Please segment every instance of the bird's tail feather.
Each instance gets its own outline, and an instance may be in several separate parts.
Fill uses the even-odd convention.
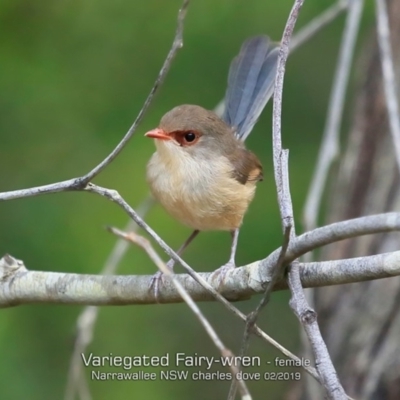
[[[248,136],[273,92],[279,48],[271,42],[267,36],[262,35],[251,38],[245,41],[242,46],[240,52],[233,60],[230,67],[228,78],[228,85],[225,97],[225,109],[222,117],[227,124],[235,128],[236,135],[240,140],[244,141]]]

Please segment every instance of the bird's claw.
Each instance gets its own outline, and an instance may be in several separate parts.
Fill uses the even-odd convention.
[[[217,280],[217,287],[220,288],[220,287],[223,283],[227,273],[236,267],[235,263],[231,261],[228,262],[213,272],[218,275]]]
[[[156,300],[157,304],[159,301],[159,292],[160,282],[163,283],[164,279],[164,273],[160,271],[159,271],[155,273],[151,279],[149,286],[149,291],[152,291]]]
[[[156,300],[157,304],[159,301],[159,292],[160,284],[164,284],[165,274],[161,271],[157,271],[153,276],[150,281],[149,287],[149,291],[152,291]],[[172,272],[173,272],[174,262],[174,260],[170,259],[167,264],[166,262],[166,267]]]

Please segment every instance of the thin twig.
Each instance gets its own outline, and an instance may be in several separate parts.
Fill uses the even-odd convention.
[[[289,47],[290,41],[299,12],[304,0],[296,0],[289,15],[283,34],[280,46],[277,67],[275,82],[273,101],[273,131],[272,135],[273,143],[273,158],[275,182],[277,188],[278,200],[283,230],[284,232],[287,226],[293,227],[293,214],[291,198],[288,182],[284,182],[285,169],[285,158],[287,155],[282,150],[281,126],[282,104],[282,100],[283,86],[286,62],[289,52]],[[292,229],[292,235],[295,234],[294,229]]]
[[[85,184],[92,180],[97,175],[119,154],[133,135],[149,107],[157,91],[161,86],[172,64],[172,62],[178,51],[183,45],[183,36],[184,20],[186,16],[187,9],[190,0],[184,0],[178,14],[176,31],[172,46],[166,58],[157,78],[136,119],[124,137],[112,152],[98,165],[82,178],[82,180]]]
[[[329,102],[327,119],[319,152],[318,159],[308,193],[303,215],[304,224],[306,230],[310,230],[316,227],[319,213],[322,195],[327,179],[330,167],[337,155],[339,150],[339,137],[345,99],[354,52],[363,6],[363,0],[351,0],[345,26],[343,33],[334,79]]]
[[[389,21],[386,4],[385,0],[375,0],[376,8],[377,30],[382,67],[384,90],[389,121],[397,165],[400,171],[400,122],[398,101],[397,97],[396,82],[390,38]]]
[[[82,189],[86,178],[93,173],[98,174],[100,166],[113,154],[115,159],[115,151],[121,152],[123,142],[124,146],[134,132],[144,113],[141,111],[134,123],[115,150],[103,161],[91,171],[83,177],[76,178],[41,186],[18,190],[9,191],[0,193],[0,201],[10,200],[19,198],[37,196],[37,195],[61,192],[66,191]],[[310,23],[311,26],[307,26],[298,33],[300,39],[296,41],[297,35],[294,36],[292,43],[295,43],[295,48],[304,43],[305,38],[309,39],[311,35],[317,32],[316,27],[321,28],[331,21],[337,15],[334,11],[327,9],[326,14],[331,17],[328,18],[322,14]],[[169,69],[168,57],[171,57],[172,47],[161,69],[158,77],[146,101],[154,97],[155,92],[159,87]],[[178,18],[183,29],[183,23],[188,4],[188,1],[185,1],[182,7]],[[331,7],[333,9],[340,9],[339,5],[346,2],[339,0],[337,4]],[[217,109],[222,113],[223,107],[220,102]],[[127,136],[131,131],[131,136]],[[176,37],[173,42],[176,43]],[[171,62],[174,55],[172,54]],[[175,51],[179,50],[176,47]],[[164,68],[167,64],[167,69]]]
[[[302,28],[296,33],[293,36],[290,43],[290,52],[296,50],[313,37],[321,30],[334,20],[338,16],[348,7],[349,0],[338,0],[338,1],[309,22]],[[222,99],[217,105],[214,109],[214,111],[218,116],[222,116],[225,108],[224,99]]]
[[[304,0],[296,0],[289,15],[283,34],[280,46],[275,81],[273,104],[273,151],[274,173],[275,181],[277,189],[278,201],[280,211],[282,226],[284,233],[288,235],[277,261],[273,275],[276,279],[280,274],[283,263],[284,254],[286,251],[290,236],[295,236],[294,229],[292,202],[289,187],[288,168],[288,151],[282,150],[281,127],[282,101],[283,84],[284,78],[286,61],[289,53],[289,47],[290,41],[297,18],[299,12]],[[249,345],[250,331],[251,327],[255,324],[259,312],[266,303],[269,293],[268,288],[263,300],[256,309],[253,315],[250,315],[247,319],[241,347],[241,354],[245,354]],[[236,382],[232,382],[229,394],[228,399],[233,400],[236,389]]]
[[[234,359],[234,355],[231,350],[226,347],[212,326],[196,304],[182,285],[176,278],[174,273],[169,269],[152,246],[150,242],[144,237],[133,232],[126,233],[118,229],[110,227],[110,231],[119,237],[135,244],[143,248],[157,267],[162,273],[171,277],[172,282],[179,294],[189,307],[199,321],[214,344],[220,352],[223,358]],[[231,369],[233,377],[238,381],[242,399],[251,400],[251,396],[242,378],[238,379],[238,374],[240,370],[233,361],[229,367]]]
[[[114,202],[123,208],[133,220],[149,234],[167,254],[171,258],[178,262],[192,278],[207,290],[215,299],[219,301],[227,307],[230,308],[230,303],[216,290],[197,273],[171,248],[160,238],[157,234],[137,213],[122,197],[117,191],[101,187],[91,183],[87,185],[85,190],[89,192],[98,194]],[[162,297],[160,297],[159,301],[162,301]]]
[[[85,398],[88,398],[89,389],[87,385],[83,386],[86,382],[83,372],[83,366],[81,360],[81,355],[93,340],[93,334],[99,311],[99,308],[95,306],[86,306],[77,318],[77,329],[75,341],[70,363],[64,399],[67,400],[73,400],[77,391],[81,391],[82,387],[86,388],[85,393]],[[114,247],[105,263],[101,273],[103,275],[109,275],[114,274],[117,268],[129,247],[129,245],[126,240],[118,239]],[[148,196],[137,209],[137,213],[143,218],[154,203],[154,199]],[[134,231],[139,227],[130,219],[125,229],[128,231]]]
[[[221,303],[232,313],[246,323],[247,318],[248,317],[235,307],[228,301],[205,280],[197,273],[162,240],[140,217],[119,194],[117,191],[103,188],[93,184],[88,184],[85,190],[102,196],[120,205],[130,217],[152,237],[169,256],[182,265],[182,266],[191,277],[203,287],[205,288],[208,293]],[[264,333],[262,338],[274,345],[275,341]],[[163,299],[161,295],[159,299]],[[256,325],[253,329],[257,329]]]
[[[258,304],[255,310],[249,314],[247,318],[243,336],[242,341],[241,347],[239,355],[242,357],[246,355],[248,351],[250,340],[250,336],[253,331],[253,328],[257,321],[259,314],[264,307],[268,304],[270,298],[270,294],[272,291],[278,280],[282,278],[283,266],[283,261],[289,244],[291,227],[286,227],[284,235],[284,240],[281,248],[281,252],[277,262],[277,264],[273,271],[271,279],[268,283],[265,291],[260,302]],[[235,380],[232,380],[228,396],[228,400],[234,400],[236,392],[237,384]]]
[[[331,22],[345,10],[347,9],[350,0],[339,0],[332,5],[323,12],[308,23],[305,27],[300,29],[297,33],[293,35],[290,45],[290,51],[292,52],[302,45],[314,36],[323,28]]]
[[[269,303],[270,295],[275,286],[277,282],[283,278],[283,272],[282,267],[285,265],[284,262],[287,250],[289,246],[291,227],[287,227],[284,233],[284,241],[280,251],[280,254],[278,258],[276,267],[274,267],[272,275],[270,280],[263,295],[263,297],[252,314],[251,324],[255,325],[254,324],[260,311]]]
[[[14,190],[0,193],[0,201],[4,201],[35,196],[45,194],[55,193],[60,192],[77,190],[81,189],[79,185],[79,177],[71,179],[54,183],[35,187],[17,190]]]
[[[281,44],[278,61],[277,73],[275,81],[273,108],[273,143],[274,173],[278,196],[278,200],[282,224],[282,226],[285,232],[288,226],[292,228],[290,239],[294,239],[295,235],[293,210],[289,186],[288,169],[288,151],[282,150],[281,131],[282,98],[283,84],[285,69],[285,65],[289,51],[289,45],[292,34],[299,12],[304,0],[295,0],[294,4],[285,27]],[[335,370],[329,356],[326,357],[327,351],[318,327],[315,312],[312,324],[309,324],[306,318],[303,318],[303,308],[309,312],[310,308],[307,304],[301,284],[297,262],[294,262],[290,271],[288,283],[292,293],[291,306],[295,312],[303,326],[313,347],[314,356],[317,362],[317,370],[321,378],[321,383],[324,387],[329,398],[334,399],[346,399],[347,397],[337,378]]]
[[[321,227],[305,233],[291,240],[290,244],[285,256],[284,263],[290,263],[299,257],[322,246],[333,243],[337,241],[364,235],[393,231],[398,231],[400,227],[400,213],[386,213],[362,217],[344,221],[338,222]],[[275,266],[280,254],[280,248],[274,251],[262,261],[264,271],[260,271],[269,277],[269,270]],[[263,277],[259,278],[263,281]]]
[[[183,31],[184,21],[190,0],[184,0],[178,14],[176,33],[170,50],[161,68],[158,76],[145,102],[136,119],[123,138],[111,153],[99,164],[84,176],[42,186],[0,193],[0,201],[16,199],[16,198],[29,197],[44,194],[84,189],[87,183],[100,173],[106,166],[110,164],[126,145],[135,132],[152,102],[153,98],[157,91],[161,86],[169,70],[173,60],[177,52],[183,45]]]

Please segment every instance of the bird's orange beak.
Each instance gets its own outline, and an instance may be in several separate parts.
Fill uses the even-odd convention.
[[[147,132],[145,135],[147,137],[162,140],[172,140],[172,137],[166,132],[163,129],[157,128]]]

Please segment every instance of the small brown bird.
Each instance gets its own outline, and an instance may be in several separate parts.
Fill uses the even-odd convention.
[[[196,105],[182,105],[174,108],[162,117],[158,128],[147,132],[145,136],[155,139],[156,149],[147,166],[147,179],[153,194],[169,214],[187,226],[195,230],[178,251],[179,255],[200,231],[209,230],[226,230],[231,232],[233,236],[230,259],[220,270],[222,278],[228,269],[235,267],[235,256],[239,230],[245,213],[255,194],[256,183],[263,179],[262,166],[255,154],[245,148],[244,141],[251,131],[268,100],[272,95],[278,55],[278,48],[272,44],[267,36],[258,36],[245,41],[239,53],[231,63],[228,79],[228,86],[225,98],[225,108],[222,119],[213,112]],[[157,295],[160,273],[153,279],[154,289]],[[172,270],[174,263],[171,259],[168,265]]]

